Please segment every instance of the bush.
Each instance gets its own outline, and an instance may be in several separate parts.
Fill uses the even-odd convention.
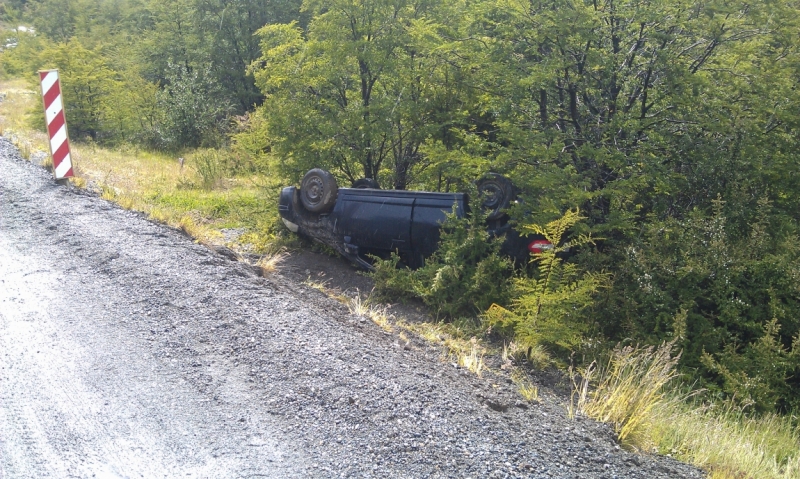
[[[470,203],[472,214],[465,218],[458,218],[453,214],[449,214],[443,226],[438,250],[417,271],[399,266],[400,259],[396,254],[387,260],[377,260],[375,264],[376,270],[373,275],[379,293],[419,298],[439,316],[450,319],[465,316],[474,317],[485,310],[493,303],[505,304],[510,298],[510,280],[512,268],[510,261],[498,255],[502,238],[491,237],[485,227],[486,215],[482,212],[479,195],[471,195],[473,199]]]
[[[489,325],[513,334],[516,343],[531,352],[543,346],[560,349],[567,354],[583,343],[588,324],[581,313],[593,303],[595,293],[607,284],[609,276],[604,273],[581,273],[576,265],[563,262],[561,255],[571,249],[594,242],[589,235],[581,235],[569,242],[563,242],[564,234],[582,219],[576,211],[568,211],[559,219],[549,223],[544,227],[537,225],[523,225],[521,230],[543,236],[555,246],[535,255],[533,260],[538,266],[532,277],[522,276],[513,281],[513,299],[511,308],[507,309],[497,304],[492,305],[485,314]]]
[[[224,161],[219,151],[212,149],[207,149],[203,150],[199,150],[190,157],[190,164],[200,178],[202,187],[208,190],[212,189],[219,184],[224,177],[226,172]]]
[[[221,145],[226,139],[231,108],[221,93],[221,87],[211,76],[208,69],[191,69],[170,63],[163,90],[157,93],[157,101],[161,116],[151,136],[152,141],[157,142],[154,146],[177,150],[182,148],[203,146],[214,147]]]
[[[710,214],[697,210],[688,213],[685,218],[655,221],[643,227],[640,236],[621,249],[624,256],[613,260],[615,275],[613,289],[603,298],[595,312],[607,337],[617,340],[632,338],[650,344],[674,340],[683,353],[680,365],[699,385],[727,398],[735,398],[739,405],[748,407],[752,412],[791,411],[800,407],[800,382],[796,377],[800,367],[800,252],[793,222],[775,214],[769,201],[763,199],[747,221],[732,225],[724,201],[717,199]]]

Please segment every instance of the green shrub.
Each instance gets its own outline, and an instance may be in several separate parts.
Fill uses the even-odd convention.
[[[472,195],[471,208],[472,214],[464,218],[457,218],[454,213],[449,215],[443,226],[438,250],[417,271],[399,266],[400,258],[395,254],[389,260],[376,260],[373,276],[379,293],[419,298],[439,316],[450,319],[465,316],[474,317],[494,303],[506,304],[510,296],[511,262],[498,254],[502,238],[491,237],[485,227],[486,215],[482,213],[479,195]]]
[[[601,273],[582,273],[575,264],[565,263],[560,256],[571,249],[594,242],[589,235],[581,235],[571,241],[563,242],[564,234],[581,220],[578,210],[568,211],[560,218],[542,227],[538,225],[522,225],[523,231],[543,236],[555,246],[535,255],[533,260],[538,267],[533,275],[517,277],[513,283],[513,299],[511,307],[507,309],[497,304],[492,305],[486,313],[488,324],[501,330],[512,333],[516,344],[532,352],[542,345],[568,352],[582,344],[588,324],[581,312],[593,304],[595,293],[608,283],[608,275]]]
[[[190,159],[190,164],[201,180],[201,184],[204,189],[209,190],[213,188],[225,177],[226,169],[223,158],[219,151],[214,149],[205,149],[195,152]]]
[[[750,412],[791,411],[800,407],[800,383],[796,378],[800,366],[800,251],[793,221],[776,215],[769,201],[763,199],[745,220],[734,223],[728,217],[735,212],[727,212],[727,204],[718,198],[710,214],[699,210],[690,211],[684,218],[655,221],[642,227],[640,235],[619,251],[623,256],[612,260],[615,275],[613,288],[603,298],[595,312],[606,336],[614,341],[629,338],[651,344],[675,339],[683,352],[680,365],[699,385],[725,398],[735,398],[739,406],[749,408]]]

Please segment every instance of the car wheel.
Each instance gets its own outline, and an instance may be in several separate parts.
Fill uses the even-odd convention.
[[[380,186],[376,180],[371,178],[362,178],[357,180],[352,183],[352,188],[365,189],[380,189]]]
[[[483,200],[482,205],[487,214],[487,220],[496,220],[502,218],[505,214],[505,210],[510,204],[514,197],[514,189],[513,185],[509,179],[497,173],[490,173],[477,182],[477,189]]]
[[[308,171],[301,182],[300,195],[302,204],[308,211],[316,213],[321,213],[329,211],[335,204],[338,192],[338,186],[335,179],[331,173],[323,169],[315,168]]]

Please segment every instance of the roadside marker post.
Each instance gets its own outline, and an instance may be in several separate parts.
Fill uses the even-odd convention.
[[[53,162],[53,169],[56,181],[74,176],[71,157],[62,97],[58,73],[58,69],[39,71],[46,122],[48,131],[51,154]]]

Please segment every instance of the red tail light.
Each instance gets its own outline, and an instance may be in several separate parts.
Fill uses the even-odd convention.
[[[534,254],[539,254],[544,251],[553,249],[554,245],[550,242],[546,240],[538,239],[533,241],[529,243],[528,248],[529,251]]]

